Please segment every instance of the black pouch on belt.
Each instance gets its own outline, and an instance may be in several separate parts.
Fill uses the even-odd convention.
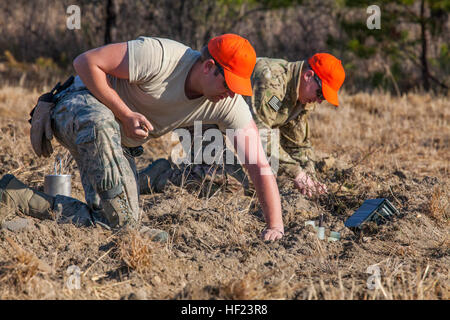
[[[143,154],[144,150],[142,146],[137,146],[139,147],[123,147],[123,148],[128,155],[134,158],[141,156]]]

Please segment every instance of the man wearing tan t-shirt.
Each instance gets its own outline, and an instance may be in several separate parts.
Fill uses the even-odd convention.
[[[86,200],[91,210],[93,220],[114,227],[136,224],[140,216],[138,198],[137,175],[133,155],[137,148],[151,138],[158,137],[176,128],[193,125],[196,120],[206,124],[216,124],[220,130],[235,129],[234,146],[253,182],[262,207],[267,226],[261,235],[264,240],[277,240],[284,234],[279,193],[275,178],[265,156],[257,130],[247,105],[241,95],[252,95],[250,77],[256,61],[256,54],[248,41],[236,35],[228,34],[211,39],[201,53],[172,40],[142,37],[125,43],[112,44],[85,52],[74,60],[74,66],[79,76],[71,86],[55,96],[55,106],[50,109],[52,130],[58,141],[69,150],[76,161],[80,170]],[[52,135],[46,135],[45,109],[37,109],[33,117],[31,134],[41,134],[43,139],[32,139],[34,149],[38,155],[50,155],[44,149]],[[12,193],[6,193],[10,198]]]

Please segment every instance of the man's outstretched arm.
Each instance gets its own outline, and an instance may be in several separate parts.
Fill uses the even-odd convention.
[[[267,227],[263,232],[261,236],[263,240],[276,240],[281,238],[284,234],[284,228],[282,218],[281,205],[279,192],[275,177],[265,155],[255,122],[252,120],[246,128],[237,130],[234,139],[234,145],[239,159],[247,170],[256,190],[257,196],[262,208]]]

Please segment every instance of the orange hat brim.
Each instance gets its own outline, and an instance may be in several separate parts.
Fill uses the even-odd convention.
[[[322,81],[322,90],[324,97],[328,102],[337,107],[339,106],[339,103],[337,90],[335,90],[329,86],[326,82]]]
[[[250,78],[245,78],[238,76],[235,74],[225,69],[224,70],[225,80],[227,85],[231,91],[238,94],[247,96],[251,96],[252,94],[252,87]]]

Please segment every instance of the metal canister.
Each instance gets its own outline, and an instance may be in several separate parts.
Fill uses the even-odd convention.
[[[62,161],[59,157],[55,160],[55,164],[54,166],[55,170],[55,174],[50,175],[46,175],[44,181],[44,192],[50,195],[54,196],[58,195],[71,196],[71,175],[62,174]],[[59,161],[59,173],[58,175],[57,167],[58,159]]]

